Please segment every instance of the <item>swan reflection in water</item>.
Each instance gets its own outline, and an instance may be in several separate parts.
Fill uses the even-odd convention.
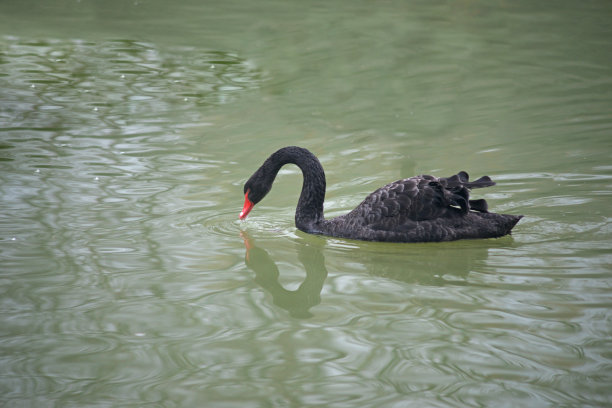
[[[312,313],[308,310],[321,302],[320,294],[327,275],[323,254],[319,247],[308,245],[301,245],[298,250],[298,258],[306,271],[306,277],[299,287],[294,291],[285,289],[279,282],[279,271],[274,261],[264,249],[257,247],[245,231],[240,231],[246,248],[245,262],[248,267],[256,273],[255,281],[272,295],[274,304],[288,311],[292,317],[303,318],[312,317]]]
[[[359,245],[354,248],[330,249],[334,255],[326,262],[335,275],[344,273],[348,269],[346,265],[350,262],[352,271],[360,270],[359,264],[372,275],[412,284],[431,286],[462,286],[479,284],[467,281],[470,271],[486,269],[486,260],[490,250],[504,243],[490,240],[488,245],[475,246],[468,241],[461,243],[425,244],[415,244],[408,247],[401,244],[371,244]],[[285,289],[279,281],[280,272],[276,264],[267,251],[256,245],[254,241],[245,231],[240,231],[246,248],[245,259],[246,266],[255,272],[255,282],[271,294],[274,304],[288,311],[293,318],[308,318],[314,316],[309,310],[320,303],[323,286],[328,274],[323,249],[327,242],[325,238],[318,238],[307,243],[301,243],[297,250],[298,258],[307,276],[296,290]]]

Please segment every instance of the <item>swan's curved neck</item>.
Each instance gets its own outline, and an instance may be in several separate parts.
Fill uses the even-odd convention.
[[[295,224],[298,229],[308,232],[316,232],[315,225],[324,219],[323,210],[323,204],[325,196],[326,182],[324,170],[319,161],[312,153],[305,149],[298,147],[288,147],[279,150],[268,159],[270,165],[273,166],[272,170],[274,178],[283,165],[291,163],[297,165],[301,170],[303,174],[303,181],[302,190],[298,202],[295,215]]]

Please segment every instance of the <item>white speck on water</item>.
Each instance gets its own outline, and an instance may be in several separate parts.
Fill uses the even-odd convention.
[[[98,107],[94,107],[93,110],[93,111],[97,112],[98,111]]]
[[[480,154],[487,153],[496,152],[500,150],[499,148],[489,148],[491,149],[487,149],[481,150],[476,152],[476,154]]]

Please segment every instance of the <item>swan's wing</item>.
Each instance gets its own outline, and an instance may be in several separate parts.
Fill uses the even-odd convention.
[[[474,188],[486,187],[495,184],[486,176],[469,183],[469,176],[463,171],[451,177],[440,178],[424,175],[396,181],[378,189],[367,197],[360,205],[347,215],[350,218],[355,217],[363,220],[365,225],[375,228],[395,228],[399,225],[410,222],[451,217],[455,217],[459,214],[465,214],[471,210],[483,212],[487,212],[487,204],[485,200],[469,200],[469,189]]]

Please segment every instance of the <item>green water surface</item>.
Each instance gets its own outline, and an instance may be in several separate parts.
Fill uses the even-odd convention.
[[[612,402],[612,28],[610,1],[281,1],[11,0],[0,2],[0,406],[7,407],[525,407],[611,406]],[[299,169],[291,165],[282,170],[271,192],[242,223],[243,183],[271,152],[286,145],[302,145],[317,154],[327,173],[326,216],[348,212],[370,192],[393,180],[418,174],[448,176],[464,169],[474,177],[490,175],[498,186],[474,192],[475,198],[486,198],[492,211],[525,215],[510,238],[426,244],[382,244],[310,236],[294,229],[293,216],[301,185]]]

